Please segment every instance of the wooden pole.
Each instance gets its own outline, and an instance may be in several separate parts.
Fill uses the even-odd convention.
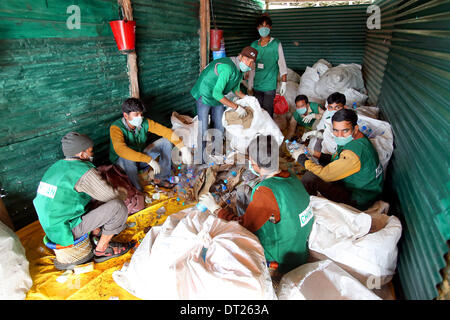
[[[207,21],[208,21],[207,16],[207,8],[209,0],[200,0],[199,21],[200,19],[200,72],[206,67],[207,63],[207,57],[208,51],[207,42],[207,34],[208,30]]]
[[[137,59],[137,55],[135,49],[133,51],[127,54],[127,63],[128,73],[130,84],[130,96],[134,98],[139,98],[140,96],[139,92],[138,75]],[[121,6],[123,10],[124,16],[128,21],[133,21],[133,14],[131,0],[118,0],[119,6]]]

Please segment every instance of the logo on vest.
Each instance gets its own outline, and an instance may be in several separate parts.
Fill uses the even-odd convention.
[[[52,185],[41,181],[38,187],[37,193],[52,199],[54,198],[57,190],[57,186]]]
[[[313,216],[313,214],[312,210],[311,205],[307,205],[309,206],[300,214],[299,213],[299,218],[301,223],[301,227],[303,227],[310,221]]]
[[[376,169],[376,178],[377,178],[381,175],[383,171],[383,166],[382,168],[381,162]]]

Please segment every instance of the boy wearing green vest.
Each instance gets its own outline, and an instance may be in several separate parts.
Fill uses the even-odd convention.
[[[163,187],[170,188],[174,186],[168,180],[171,172],[172,158],[172,144],[179,148],[181,152],[183,163],[192,163],[192,155],[190,150],[185,146],[177,135],[170,129],[152,120],[143,117],[144,106],[140,100],[136,98],[130,98],[123,101],[122,108],[123,117],[115,121],[110,127],[110,151],[109,155],[110,161],[123,169],[132,183],[138,190],[142,191],[143,189],[139,182],[138,175],[138,169],[146,169],[150,166],[154,172],[154,182]],[[148,142],[148,133],[150,132],[163,137],[150,144]],[[155,161],[158,156],[160,161]]]
[[[322,118],[325,110],[323,106],[315,102],[309,102],[307,95],[298,95],[295,99],[296,109],[291,118],[289,125],[288,133],[285,139],[291,139],[295,134],[297,124],[304,128],[304,130],[308,131],[312,129],[314,123]]]
[[[279,267],[278,272],[283,274],[307,262],[309,254],[308,247],[308,240],[313,224],[313,215],[310,205],[310,198],[301,181],[294,174],[279,169],[278,162],[279,147],[275,140],[272,136],[258,136],[250,144],[248,150],[250,170],[263,179],[253,190],[251,200],[243,216],[237,216],[227,208],[220,208],[210,193],[201,196],[200,201],[212,214],[229,221],[237,221],[243,226],[257,235],[264,249],[266,260],[278,262]]]
[[[269,16],[264,15],[257,19],[257,29],[260,36],[260,40],[256,40],[250,45],[258,51],[258,57],[255,64],[255,70],[250,72],[248,82],[249,94],[254,94],[263,109],[265,109],[273,118],[274,109],[273,105],[277,87],[277,82],[278,74],[280,74],[282,81],[280,90],[280,94],[284,95],[286,91],[287,79],[287,69],[282,46],[280,41],[270,36],[272,25],[272,21]]]
[[[356,112],[350,109],[342,109],[333,114],[332,121],[334,138],[338,147],[334,154],[326,154],[314,151],[314,156],[319,159],[319,165],[308,159],[306,155],[311,153],[308,149],[302,148],[292,152],[293,157],[308,170],[302,178],[302,182],[310,195],[317,195],[317,191],[326,198],[333,201],[347,204],[361,210],[366,210],[381,196],[383,185],[383,170],[377,152],[368,138],[360,132],[357,123],[358,118]]]
[[[203,139],[209,127],[209,115],[211,115],[211,128],[217,129],[220,135],[223,135],[224,129],[222,122],[222,118],[224,111],[224,106],[230,107],[236,111],[241,119],[246,116],[246,112],[244,108],[226,98],[225,95],[231,92],[235,93],[240,99],[246,96],[240,91],[240,84],[243,78],[243,74],[251,70],[259,53],[253,48],[248,46],[244,48],[237,57],[227,57],[218,59],[213,61],[203,70],[191,91],[191,94],[196,101],[199,124],[199,137],[202,141],[202,150],[206,148],[206,143]]]
[[[93,142],[88,136],[71,131],[62,138],[62,147],[65,158],[54,163],[45,173],[40,183],[33,203],[43,229],[50,241],[61,246],[69,246],[74,244],[74,240],[90,232],[96,236],[101,236],[93,253],[95,262],[101,262],[124,254],[131,248],[130,244],[123,244],[110,241],[114,235],[120,233],[126,226],[128,211],[123,201],[126,197],[127,191],[122,188],[114,189],[108,182],[103,179],[92,163],[93,155]],[[105,203],[95,209],[89,211],[87,207],[92,198]],[[65,269],[88,261],[81,261],[68,265],[62,265],[55,261],[55,266],[60,269]]]

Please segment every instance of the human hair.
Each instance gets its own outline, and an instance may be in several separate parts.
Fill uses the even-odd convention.
[[[327,103],[330,104],[336,103],[339,104],[345,105],[346,103],[346,99],[345,95],[339,92],[333,92],[327,99]]]
[[[351,109],[342,109],[338,111],[332,116],[332,122],[339,122],[346,121],[350,122],[353,128],[357,125],[358,116],[357,115],[355,111]]]
[[[261,25],[262,25],[265,21],[267,25],[272,26],[272,21],[270,17],[266,15],[261,15],[263,16],[258,17],[256,23],[257,27]]]
[[[145,109],[143,104],[140,99],[134,98],[129,98],[125,100],[122,105],[122,112],[127,113],[127,114],[131,112],[143,112],[144,110]]]
[[[308,97],[306,95],[300,94],[302,95],[298,95],[295,99],[295,103],[297,103],[299,101],[305,101],[306,104],[310,103],[309,102]]]
[[[278,169],[279,152],[279,148],[278,144],[275,139],[272,135],[259,135],[250,142],[247,151],[248,157],[252,159],[260,168],[271,169]]]

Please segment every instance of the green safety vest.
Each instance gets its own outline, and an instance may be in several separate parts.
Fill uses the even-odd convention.
[[[367,209],[381,195],[383,187],[383,168],[379,160],[378,154],[377,152],[368,138],[364,136],[364,137],[351,141],[344,146],[338,146],[336,153],[332,157],[332,161],[339,159],[340,153],[344,150],[349,150],[355,153],[359,157],[361,165],[360,171],[347,177],[342,180],[346,188],[351,191],[353,200],[357,202],[358,209],[363,210]]]
[[[149,124],[148,119],[144,117],[140,130],[135,133],[136,130],[129,130],[127,126],[123,122],[121,118],[117,120],[111,124],[120,128],[123,134],[126,145],[133,150],[138,152],[142,152],[146,148],[147,144]],[[112,164],[115,164],[119,157],[115,151],[113,145],[111,138],[110,141],[110,147],[109,158]]]
[[[74,243],[72,229],[78,225],[81,221],[81,217],[85,212],[85,207],[92,198],[86,193],[80,193],[75,190],[75,186],[78,180],[89,170],[96,167],[91,162],[78,160],[59,160],[48,169],[41,180],[38,188],[36,196],[33,201],[40,223],[47,237],[53,242],[62,246],[68,246]]]
[[[278,261],[280,272],[285,273],[307,262],[309,254],[308,245],[308,240],[313,224],[313,214],[309,205],[310,196],[305,189],[302,183],[292,172],[289,178],[273,177],[264,180],[253,188],[251,199],[253,199],[253,195],[259,186],[264,186],[270,189],[273,193],[279,206],[280,214],[280,221],[276,224],[268,221],[258,230],[255,233],[259,239],[264,249],[265,255],[267,261]]]
[[[228,79],[222,79],[226,81],[222,94],[225,95],[231,91],[235,91],[239,90],[243,76],[242,72],[238,69],[230,57],[226,57],[215,60],[208,65],[201,73],[194,86],[191,90],[191,95],[197,100],[202,96],[202,101],[205,105],[214,106],[222,105],[223,104],[213,97],[213,90],[219,79],[219,73],[218,69],[219,65],[224,65],[229,66],[229,70],[230,74]]]
[[[298,124],[304,127],[308,130],[311,130],[313,125],[316,120],[316,119],[311,120],[309,123],[305,123],[304,124],[303,119],[298,113],[294,111],[293,116],[295,120],[296,120]],[[311,109],[313,113],[318,114],[319,112],[319,104],[314,102],[310,102],[309,104]]]
[[[276,90],[277,86],[277,79],[279,71],[278,61],[279,57],[278,50],[280,42],[275,38],[264,47],[259,44],[259,40],[255,40],[251,45],[251,47],[255,48],[258,52],[257,58],[255,62],[255,71],[254,84],[253,86],[255,90],[266,92],[267,91]],[[259,68],[262,64],[263,68]]]

